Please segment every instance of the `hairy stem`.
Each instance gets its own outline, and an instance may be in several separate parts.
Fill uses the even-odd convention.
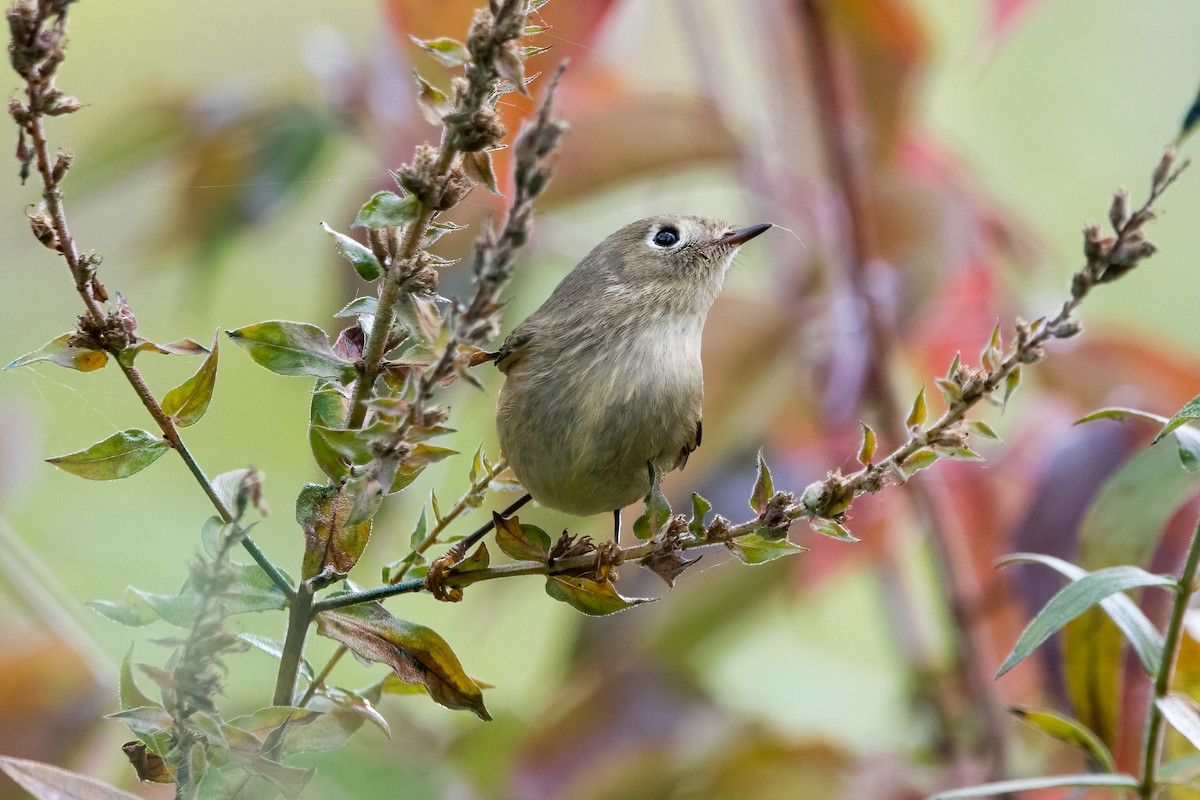
[[[418,254],[423,237],[435,213],[435,209],[429,204],[423,203],[417,218],[405,227],[401,250],[384,280],[379,297],[378,309],[365,343],[361,365],[350,402],[346,428],[361,428],[367,414],[366,401],[381,370],[385,348],[395,320],[396,308],[403,293],[402,288],[405,271],[401,265],[411,262]],[[435,166],[436,180],[444,181],[456,155],[444,137]]]

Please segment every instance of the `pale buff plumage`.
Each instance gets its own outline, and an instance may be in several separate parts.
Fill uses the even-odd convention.
[[[565,277],[547,300],[509,335],[495,360],[507,377],[498,400],[497,425],[502,451],[518,478],[538,503],[572,514],[587,515],[620,509],[641,499],[659,477],[681,465],[699,444],[703,386],[700,348],[703,325],[738,247],[770,226],[763,225],[736,231],[720,220],[691,216],[663,215],[634,222],[606,238]],[[679,241],[666,246],[672,232]]]

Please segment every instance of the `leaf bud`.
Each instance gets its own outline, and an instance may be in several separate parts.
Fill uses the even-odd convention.
[[[1060,339],[1065,339],[1073,337],[1082,331],[1082,325],[1078,320],[1072,319],[1067,319],[1049,329],[1050,336]]]
[[[1170,147],[1165,150],[1159,163],[1156,167],[1152,176],[1152,188],[1155,193],[1162,192],[1169,177],[1176,157],[1176,152],[1174,148]]]
[[[1101,261],[1106,257],[1113,241],[1113,237],[1104,237],[1098,224],[1090,223],[1084,228],[1084,254],[1090,263]]]
[[[60,247],[57,235],[53,226],[52,220],[48,214],[42,211],[31,213],[27,210],[26,215],[35,238],[49,249],[59,251]]]
[[[1130,211],[1130,205],[1128,193],[1124,188],[1118,190],[1114,193],[1111,205],[1109,211],[1109,218],[1114,230],[1120,230],[1129,219]]]
[[[53,183],[57,185],[60,182],[71,165],[74,157],[72,153],[64,151],[60,151],[57,155],[55,162],[52,168],[51,175]]]

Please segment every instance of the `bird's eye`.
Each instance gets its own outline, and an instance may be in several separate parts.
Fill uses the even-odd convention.
[[[653,237],[652,242],[657,246],[665,248],[672,246],[679,242],[679,233],[673,228],[668,227],[660,230]]]

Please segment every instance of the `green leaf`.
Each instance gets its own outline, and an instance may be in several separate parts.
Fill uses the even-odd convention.
[[[420,548],[424,542],[427,535],[427,531],[426,508],[422,506],[421,512],[418,520],[410,537],[410,546],[413,550]]]
[[[124,478],[139,472],[152,464],[171,447],[166,441],[144,430],[130,429],[115,434],[81,451],[47,459],[52,464],[69,473],[91,480],[114,480]]]
[[[133,649],[131,645],[120,665],[119,678],[119,703],[122,711],[130,711],[134,709],[163,709],[162,705],[146,696],[137,685],[132,669],[131,660]],[[125,720],[135,735],[155,754],[162,755],[168,752],[171,746],[169,725],[167,729],[158,724],[148,725],[142,724],[136,719]]]
[[[441,314],[432,298],[411,294],[403,294],[396,307],[397,321],[419,342],[432,343],[438,340],[442,324]]]
[[[774,494],[772,477],[763,457],[763,448],[760,448],[757,455],[757,475],[749,502],[751,507],[757,514],[762,515],[766,510],[770,499]]]
[[[1150,564],[1168,521],[1197,490],[1197,475],[1181,469],[1174,449],[1151,447],[1135,452],[1097,491],[1079,528],[1076,561],[1087,570],[1122,564]],[[1062,640],[1065,671],[1076,718],[1083,722],[1112,747],[1122,726],[1121,720],[1124,681],[1121,650],[1125,647],[1124,636],[1101,609],[1092,609],[1064,628]]]
[[[139,707],[161,706],[161,704],[152,700],[143,693],[137,685],[131,667],[131,658],[133,650],[132,644],[121,662],[119,673],[119,699],[121,710],[127,710]]]
[[[0,769],[18,785],[38,800],[140,800],[137,796],[123,791],[96,779],[36,761],[5,756],[0,756]]]
[[[223,606],[225,613],[231,615],[279,610],[287,606],[287,598],[260,566],[255,563],[243,564],[231,563],[232,578],[231,588],[223,599]],[[178,598],[194,605],[198,604],[199,598],[192,587],[186,585]],[[290,581],[290,577],[285,570],[279,569],[280,573]],[[191,626],[194,617],[186,622],[185,626]],[[163,615],[167,622],[172,621]]]
[[[296,519],[305,535],[305,552],[302,562],[301,579],[306,580],[320,573],[329,565],[340,575],[349,573],[365,549],[370,536],[370,521],[353,523],[355,500],[347,490],[328,485],[307,484],[299,494],[296,504]]]
[[[1153,575],[1135,566],[1117,566],[1089,573],[1061,589],[1031,621],[1020,636],[1012,651],[998,670],[996,677],[1000,677],[1025,658],[1037,647],[1071,620],[1109,596],[1125,590],[1150,586],[1175,587],[1175,579],[1169,576]]]
[[[862,441],[860,445],[858,456],[858,462],[864,466],[867,466],[871,464],[877,445],[877,438],[875,433],[868,425],[860,422],[862,430]]]
[[[429,628],[394,617],[378,603],[367,603],[317,615],[318,632],[343,644],[362,659],[388,664],[402,681],[423,685],[434,701],[448,708],[471,710],[483,720],[490,720],[480,688],[464,671],[457,657],[443,638]]]
[[[1080,723],[1076,721],[1052,711],[1043,711],[1012,707],[1008,710],[1018,718],[1052,737],[1085,752],[1103,772],[1113,773],[1117,770],[1112,754],[1095,733]]]
[[[1001,405],[1005,407],[1012,396],[1020,385],[1022,379],[1021,368],[1017,365],[1006,378],[1004,396]]]
[[[692,497],[693,514],[688,526],[688,530],[693,534],[697,536],[703,535],[705,528],[705,518],[707,513],[712,510],[712,505],[704,498],[693,492]]]
[[[82,372],[89,372],[102,368],[108,362],[108,354],[102,350],[94,350],[69,346],[68,342],[76,333],[68,332],[55,338],[37,350],[17,358],[4,367],[10,369],[44,361]]]
[[[1162,782],[1185,784],[1195,782],[1200,776],[1200,755],[1193,755],[1177,759],[1163,764],[1159,770],[1159,776]]]
[[[315,325],[289,321],[268,321],[226,332],[236,343],[245,349],[255,362],[278,374],[290,376],[310,376],[350,382],[355,376],[354,364],[341,358],[334,352],[324,331]]]
[[[1171,692],[1166,695],[1157,699],[1156,704],[1165,719],[1196,748],[1200,750],[1200,706],[1190,697],[1179,692]]]
[[[520,561],[526,560],[544,563],[548,560],[551,541],[548,534],[537,526],[520,524],[518,517],[503,518],[493,511],[493,517],[496,527],[496,541],[501,550],[511,558]]]
[[[94,600],[85,603],[102,616],[109,620],[128,627],[142,627],[161,618],[154,607],[145,601],[134,587],[127,587],[123,601]]]
[[[326,223],[322,222],[321,226],[325,232],[334,238],[336,251],[353,265],[360,277],[369,282],[374,281],[382,275],[383,268],[371,249],[350,237],[331,229]]]
[[[971,798],[988,797],[1046,788],[1073,787],[1112,787],[1134,789],[1139,788],[1139,782],[1133,776],[1125,774],[1109,775],[1091,773],[1018,779],[980,785],[973,787],[942,792],[930,796],[927,800],[967,800]]]
[[[255,634],[243,632],[237,634],[237,638],[248,645],[269,655],[279,661],[282,657],[284,647],[282,642]],[[310,683],[314,677],[313,667],[306,657],[300,659],[299,672]]]
[[[968,428],[973,433],[983,438],[1000,441],[1000,437],[995,432],[992,428],[982,421],[973,420],[966,423]]]
[[[410,36],[411,40],[423,50],[428,53],[444,65],[450,67],[462,66],[470,60],[470,53],[463,44],[451,38],[440,38],[428,40],[420,39],[414,36]]]
[[[369,521],[373,518],[380,508],[385,494],[383,486],[375,476],[369,474],[364,477],[348,481],[342,487],[349,501],[349,511],[343,526],[347,529],[357,529],[359,536],[363,537],[361,547],[366,548],[366,538],[370,533]],[[357,551],[361,555],[361,548]]]
[[[980,461],[984,458],[967,447],[951,447],[935,446],[935,450],[939,457],[954,460]]]
[[[269,706],[229,720],[227,724],[253,735],[258,739],[262,739],[272,734],[282,726],[298,729],[302,726],[313,723],[321,716],[320,712],[312,709],[288,706]]]
[[[412,195],[401,197],[390,191],[381,191],[372,196],[358,213],[352,227],[364,227],[372,229],[379,229],[391,227],[400,227],[417,218],[420,210],[420,204],[416,197]]]
[[[474,553],[453,565],[452,571],[457,574],[485,569],[490,565],[490,556],[485,543],[481,542]]]
[[[310,409],[310,425],[308,433],[309,445],[315,461],[320,469],[335,482],[343,481],[349,474],[349,465],[336,450],[332,448],[327,439],[313,428],[320,426],[333,429],[340,428],[346,415],[349,400],[336,384],[322,379],[318,379],[311,396]]]
[[[1118,593],[1101,600],[1099,604],[1126,637],[1147,674],[1151,676],[1157,675],[1163,651],[1163,636],[1132,599],[1125,595]],[[1039,563],[1050,567],[1072,580],[1077,581],[1088,574],[1087,570],[1064,560],[1048,555],[1033,553],[1016,553],[1005,557],[998,562],[999,567],[1017,563]]]
[[[104,719],[111,719],[125,722],[132,728],[139,728],[156,733],[164,733],[172,730],[174,726],[174,721],[169,712],[162,705],[156,704],[148,707],[137,707],[105,715]]]
[[[785,556],[806,552],[807,548],[794,544],[785,538],[777,539],[766,539],[755,533],[725,541],[726,546],[738,560],[747,565],[760,565]]]
[[[346,305],[338,312],[334,316],[338,318],[349,318],[363,316],[375,316],[378,311],[378,297],[368,295],[355,298]]]
[[[999,322],[994,328],[988,344],[985,348],[981,355],[981,364],[988,373],[994,372],[999,366],[1002,360],[1002,341]]]
[[[201,532],[201,542],[207,555],[211,558],[216,558],[228,532],[225,524],[221,518],[214,515],[206,519],[202,525]]]
[[[1166,435],[1174,431],[1189,422],[1200,418],[1200,395],[1185,404],[1170,420],[1166,422],[1163,428],[1155,438],[1152,443],[1156,443]]]
[[[186,583],[179,594],[171,595],[148,592],[131,586],[126,588],[123,598],[118,602],[102,600],[89,601],[87,605],[106,618],[128,627],[141,627],[161,619],[177,627],[187,628],[193,624],[201,600],[194,588]],[[265,572],[256,564],[231,564],[232,576],[231,588],[223,597],[223,608],[228,615],[281,609],[286,606],[286,598]]]
[[[376,458],[372,448],[375,438],[370,432],[360,429],[333,428],[315,424],[310,427],[312,432],[323,440],[328,447],[352,464],[364,465]]]
[[[638,539],[646,540],[651,538],[667,523],[671,516],[671,508],[667,499],[661,490],[660,485],[656,482],[651,486],[651,490],[644,499],[644,511],[633,524],[633,532]]]
[[[927,407],[925,391],[925,386],[923,385],[914,402],[906,421],[906,426],[910,429],[918,429],[923,426],[927,418]]]
[[[598,582],[586,578],[561,575],[547,576],[546,593],[555,599],[570,605],[580,612],[592,616],[604,616],[616,613],[640,604],[654,601],[656,598],[629,598],[619,594],[610,582]]]
[[[1172,421],[1163,416],[1131,408],[1117,407],[1108,407],[1077,420],[1076,425],[1101,419],[1110,419],[1120,421],[1130,418],[1143,420],[1164,427],[1150,444],[1156,444],[1169,433],[1174,434],[1177,443],[1179,459],[1184,468],[1190,472],[1200,471],[1200,431],[1190,426],[1171,425]],[[1184,409],[1188,409],[1196,400],[1185,405]]]
[[[327,688],[309,702],[309,708],[322,712],[320,717],[311,723],[291,732],[285,741],[281,756],[286,757],[299,753],[332,751],[341,748],[365,722],[370,722],[390,736],[390,730],[385,719],[374,707],[374,702],[363,693],[343,689]],[[380,692],[375,691],[376,702]]]
[[[819,533],[842,541],[853,542],[861,541],[856,537],[845,527],[833,519],[818,518],[808,520],[811,529]]]
[[[939,458],[938,454],[929,449],[921,449],[909,456],[900,466],[900,470],[905,478],[910,477],[917,472],[933,465]]]
[[[456,231],[465,229],[465,227],[449,221],[443,220],[430,223],[422,243],[422,248],[427,248],[431,246],[447,234],[452,233]]]
[[[443,119],[454,111],[450,98],[423,78],[414,67],[413,75],[418,87],[417,101],[422,114],[427,122],[436,127],[440,127],[444,124]]]
[[[199,421],[206,413],[213,395],[217,371],[218,357],[218,341],[215,336],[212,347],[208,355],[195,374],[179,386],[167,392],[162,402],[162,410],[175,420],[176,425],[180,427],[188,427]]]

